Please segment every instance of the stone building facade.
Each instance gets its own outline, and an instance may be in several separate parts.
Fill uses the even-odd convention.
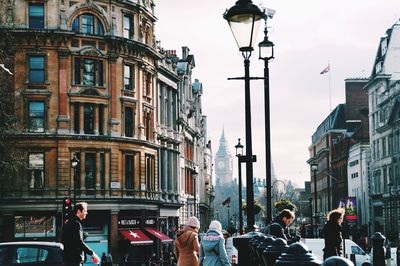
[[[200,95],[193,84],[191,71],[180,72],[179,59],[157,46],[154,31],[156,19],[153,0],[136,1],[48,0],[3,1],[0,8],[7,13],[0,19],[3,30],[11,31],[16,52],[10,56],[8,67],[14,72],[15,104],[17,121],[16,147],[26,165],[18,175],[2,182],[13,185],[2,186],[0,197],[1,240],[59,240],[63,222],[61,212],[64,199],[68,197],[74,200],[89,202],[89,214],[84,224],[88,236],[86,241],[100,252],[112,252],[117,259],[121,252],[120,245],[126,237],[132,246],[138,243],[133,233],[143,234],[145,245],[139,245],[133,250],[135,259],[145,259],[153,252],[170,251],[172,239],[180,223],[184,222],[188,214],[188,195],[193,195],[194,203],[209,208],[209,201],[195,195],[201,193],[207,194],[206,183],[211,185],[210,164],[205,166],[204,159],[210,152],[205,138],[206,118],[201,112]],[[182,64],[194,62],[193,55],[182,56]],[[74,157],[80,161],[75,169],[70,166]],[[185,170],[192,173],[197,172],[197,181],[191,174],[188,178]],[[197,190],[188,192],[184,189],[198,186]]]

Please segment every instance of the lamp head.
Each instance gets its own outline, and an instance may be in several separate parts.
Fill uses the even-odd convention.
[[[312,163],[311,163],[310,167],[311,165],[311,170],[315,172],[316,171],[318,170],[318,164],[314,162]]]
[[[75,156],[77,155],[75,153],[74,156],[71,160],[71,167],[75,169],[79,163],[79,159]]]
[[[243,155],[243,148],[244,148],[240,141],[242,139],[238,138],[238,143],[239,144],[235,145],[236,152],[236,156],[238,157]]]
[[[251,0],[238,0],[235,5],[230,8],[225,12],[223,16],[227,21],[230,27],[238,46],[240,51],[245,52],[249,52],[253,51],[254,42],[255,42],[261,20],[264,16],[264,12],[260,10],[258,6],[254,5]]]

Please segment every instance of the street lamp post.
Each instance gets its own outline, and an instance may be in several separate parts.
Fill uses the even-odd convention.
[[[266,165],[266,207],[267,213],[266,224],[269,224],[272,220],[272,203],[271,166],[271,152],[270,129],[270,116],[269,79],[269,60],[274,59],[274,44],[268,40],[267,21],[267,16],[265,16],[264,38],[262,42],[259,43],[259,59],[264,60],[264,92],[265,132],[265,143]]]
[[[197,216],[197,208],[196,204],[197,184],[196,184],[198,172],[197,171],[195,167],[193,170],[193,178],[194,184],[193,184],[194,200],[194,216],[198,217]]]
[[[243,160],[244,162],[246,158],[247,157],[243,156],[243,146],[240,142],[240,138],[238,139],[238,143],[239,144],[235,145],[236,153],[237,158],[238,156],[238,175],[239,197],[239,232],[241,236],[243,233],[243,226],[242,207],[242,183],[241,168],[241,164]]]
[[[313,217],[312,212],[313,214],[312,209],[312,200],[313,200],[310,196],[309,200],[310,214],[310,222],[311,228],[310,233],[312,238],[314,234],[313,231]],[[307,236],[308,238],[308,233]]]
[[[247,203],[247,231],[254,231],[254,205],[253,176],[253,164],[252,141],[251,112],[250,81],[250,75],[249,71],[250,59],[260,22],[264,15],[258,6],[254,5],[251,0],[239,0],[231,8],[224,13],[224,19],[226,19],[229,25],[244,59],[245,75],[244,79],[245,83],[245,115],[246,149],[246,181]]]
[[[311,165],[311,169],[313,173],[314,183],[314,210],[315,224],[315,228],[314,237],[317,237],[318,235],[317,229],[318,225],[318,218],[317,211],[318,213],[317,202],[317,178],[316,174],[318,169],[318,165],[316,162],[312,162]]]
[[[74,200],[74,206],[76,203],[76,194],[77,176],[77,172],[79,163],[79,159],[75,156],[77,155],[75,153],[73,157],[71,160],[71,166],[73,170],[73,182]]]
[[[392,189],[393,185],[390,181],[388,184],[389,188],[389,221],[390,219],[389,226],[389,232],[390,232],[389,236],[391,241],[395,240],[394,239],[393,221],[392,212],[393,211],[392,206]]]

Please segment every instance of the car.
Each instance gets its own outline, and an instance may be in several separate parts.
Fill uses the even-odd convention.
[[[360,247],[353,241],[349,239],[345,239],[344,246],[342,243],[342,247],[345,251],[343,255],[350,260],[350,256],[354,256],[356,261],[356,266],[371,266],[371,261],[370,256],[363,251],[361,247]],[[310,238],[301,238],[300,241],[304,243],[314,256],[319,260],[323,261],[323,249],[325,244],[324,239],[320,238],[316,239]]]
[[[22,242],[6,242],[0,243],[0,265],[5,266],[12,266],[16,265],[23,266],[37,265],[50,266],[54,266],[63,265],[63,245],[60,243],[52,242],[30,241],[26,241]]]

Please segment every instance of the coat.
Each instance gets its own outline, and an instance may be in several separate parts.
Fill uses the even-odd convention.
[[[199,265],[204,266],[229,266],[231,265],[228,259],[225,247],[225,241],[221,232],[217,230],[213,229],[209,229],[204,237],[202,238],[201,243],[200,250]]]
[[[337,221],[330,221],[326,222],[322,230],[322,234],[324,235],[325,242],[325,246],[323,250],[324,252],[324,260],[329,257],[334,256],[340,256],[341,254],[342,232],[342,226],[337,223]]]
[[[175,255],[178,260],[178,266],[194,266],[198,265],[199,243],[198,238],[198,234],[195,230],[190,227],[185,227],[182,231],[178,232],[177,237],[174,243]]]
[[[62,240],[62,244],[64,245],[63,258],[64,262],[73,263],[79,263],[84,261],[85,257],[85,253],[91,255],[94,253],[85,243],[83,239],[83,229],[78,217],[72,216],[63,227]]]

